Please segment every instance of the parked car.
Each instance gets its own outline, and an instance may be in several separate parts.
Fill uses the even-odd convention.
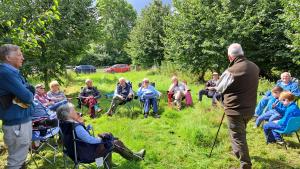
[[[95,73],[96,71],[96,67],[95,67],[92,65],[78,65],[80,66],[75,66],[74,71],[77,73]]]
[[[116,64],[112,66],[105,69],[104,70],[105,72],[112,73],[120,73],[130,71],[130,66],[127,64]]]

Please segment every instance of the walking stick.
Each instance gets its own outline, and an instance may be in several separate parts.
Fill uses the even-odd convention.
[[[218,135],[220,130],[221,125],[222,125],[225,114],[225,113],[224,111],[222,118],[217,132],[215,137],[213,145],[210,152],[209,157],[210,158],[213,150],[216,142],[217,140]]]

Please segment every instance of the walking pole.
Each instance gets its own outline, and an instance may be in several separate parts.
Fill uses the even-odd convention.
[[[216,135],[213,145],[210,152],[209,157],[210,158],[214,147],[217,140],[218,135],[220,130],[221,125],[222,125],[225,114],[225,113],[224,111],[222,118],[217,132]]]

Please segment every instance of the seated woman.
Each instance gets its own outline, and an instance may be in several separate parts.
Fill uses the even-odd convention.
[[[85,156],[90,155],[90,158],[94,161],[95,158],[102,157],[110,150],[119,154],[124,158],[128,160],[142,160],[144,157],[146,152],[143,148],[140,152],[134,153],[129,149],[125,146],[123,142],[113,137],[114,136],[110,133],[105,133],[97,135],[100,137],[95,137],[89,134],[88,130],[87,129],[84,124],[84,122],[81,116],[76,112],[73,104],[69,103],[68,103],[58,108],[57,113],[57,115],[62,124],[66,123],[67,122],[72,123],[74,124],[74,128],[76,139],[78,139],[84,142],[85,143],[92,144],[96,144],[96,145],[95,149],[91,150],[86,150],[88,149],[82,150],[86,152],[78,155],[83,155]],[[65,135],[64,131],[67,131],[63,128],[63,125],[61,125],[61,129]],[[83,148],[78,146],[76,151],[79,151]],[[73,132],[68,130],[67,132]],[[109,158],[111,159],[111,155]]]
[[[147,118],[149,113],[150,107],[152,104],[154,116],[156,118],[157,118],[161,117],[157,114],[158,110],[157,101],[156,97],[160,95],[160,94],[153,86],[149,85],[149,79],[145,78],[143,81],[142,86],[138,89],[137,94],[137,95],[144,104],[144,117]]]
[[[88,79],[84,82],[86,83],[86,87],[82,88],[82,89],[79,96],[80,102],[81,100],[83,104],[89,107],[89,113],[91,118],[95,118],[96,117],[95,112],[99,112],[103,110],[99,107],[97,100],[98,99],[101,97],[100,93],[97,89],[97,88],[93,86],[93,81],[90,79]]]
[[[175,76],[173,76],[172,79],[172,83],[169,88],[168,91],[168,99],[169,99],[168,101],[172,100],[172,96],[175,100],[174,99],[174,104],[178,105],[177,106],[177,109],[180,110],[182,106],[181,102],[182,100],[185,96],[189,89],[188,88],[186,85],[178,81],[178,78]]]
[[[300,111],[298,107],[294,101],[295,100],[295,96],[290,92],[289,91],[285,91],[281,93],[279,99],[286,108],[284,114],[283,118],[281,118],[278,122],[278,120],[270,122],[269,122],[263,126],[264,130],[265,138],[266,136],[267,143],[271,143],[275,142],[282,143],[282,139],[280,134],[274,131],[275,130],[284,130],[290,118],[300,116]]]
[[[46,94],[44,85],[42,84],[38,84],[35,86],[36,92],[36,93],[34,97],[36,99],[40,101],[43,105],[44,106],[47,108],[48,108],[53,111],[56,111],[57,108],[62,105],[67,103],[67,100],[64,100],[57,102],[52,101]]]
[[[49,88],[50,86],[50,91],[47,92],[47,97],[51,100],[56,103],[62,101],[66,100],[67,102],[67,99],[63,91],[60,90],[60,86],[58,82],[56,81],[52,81],[51,83],[50,81]]]
[[[133,92],[131,83],[124,78],[122,76],[118,81],[113,97],[110,108],[109,109],[106,114],[109,116],[112,116],[115,112],[118,106],[119,105],[127,102],[132,100],[133,98],[134,92]]]

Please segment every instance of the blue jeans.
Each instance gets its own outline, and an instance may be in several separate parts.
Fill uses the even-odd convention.
[[[51,104],[48,108],[53,111],[57,111],[55,110],[62,105],[66,104],[68,101],[67,100],[64,100],[57,102],[52,105]]]
[[[158,112],[157,100],[156,98],[142,98],[141,101],[142,102],[144,103],[144,113],[149,113],[149,111],[152,104],[153,112],[156,113]]]
[[[263,112],[268,103],[269,100],[271,96],[271,92],[269,91],[268,90],[262,99],[261,99],[256,107],[254,116],[260,116]]]
[[[259,116],[256,120],[256,126],[258,127],[261,123],[261,122],[265,120],[265,121],[269,121],[269,122],[280,119],[281,117],[281,115],[274,110],[270,110],[265,113]]]
[[[276,130],[284,130],[284,127],[281,126],[276,123],[272,122],[269,122],[263,126],[265,137],[267,139],[267,143],[273,143],[271,142],[281,141],[282,139],[280,134],[274,131],[274,130],[278,129]]]

